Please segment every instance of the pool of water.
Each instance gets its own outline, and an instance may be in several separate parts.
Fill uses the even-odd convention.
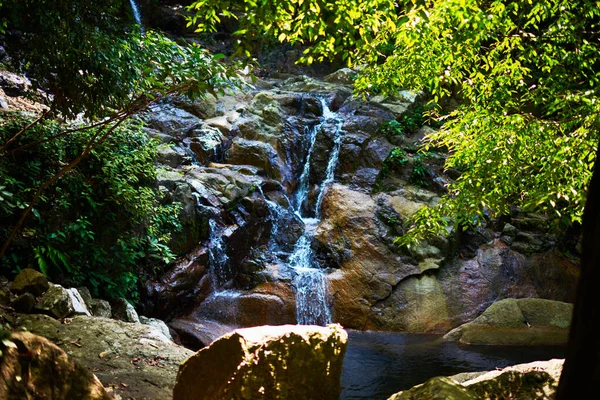
[[[342,376],[342,400],[385,400],[392,394],[424,382],[433,376],[450,375],[465,372],[483,371],[506,367],[510,365],[554,358],[564,358],[566,347],[480,346],[465,346],[442,341],[440,335],[406,334],[401,333],[349,331],[349,339]]]

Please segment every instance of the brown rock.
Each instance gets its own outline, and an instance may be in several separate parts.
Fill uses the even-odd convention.
[[[17,275],[10,288],[13,293],[18,294],[29,292],[36,296],[39,296],[49,288],[49,284],[47,278],[40,272],[30,268],[25,268]]]
[[[11,341],[16,344],[16,348],[8,347],[4,349],[0,364],[0,398],[5,399],[70,399],[93,400],[108,400],[113,398],[106,391],[96,376],[70,358],[65,352],[45,338],[26,332],[20,332],[12,334]]]
[[[217,340],[207,348],[200,351],[181,364],[174,391],[174,400],[231,399],[338,399],[340,394],[340,377],[347,339],[347,333],[338,325],[330,325],[326,327],[288,325],[276,327],[267,326],[237,330]]]

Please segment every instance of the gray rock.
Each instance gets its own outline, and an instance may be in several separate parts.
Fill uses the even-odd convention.
[[[334,83],[352,85],[355,79],[356,79],[357,73],[353,70],[349,68],[342,68],[324,77],[325,82]]]
[[[338,325],[330,325],[326,327],[285,325],[240,329],[222,337],[181,364],[173,394],[174,400],[192,400],[231,398],[274,399],[280,398],[299,399],[338,399],[340,394],[340,381],[342,366],[347,340],[347,333]]]
[[[150,108],[149,112],[144,116],[148,126],[170,136],[181,136],[186,134],[195,127],[200,125],[202,122],[199,118],[188,112],[170,105],[157,105]]]
[[[30,293],[24,293],[19,296],[11,303],[11,307],[17,311],[17,312],[28,313],[32,310],[35,305],[35,297]]]
[[[88,306],[89,309],[92,300],[92,296],[88,288],[86,287],[78,287],[77,290],[87,306]]]
[[[171,335],[168,327],[165,322],[159,319],[153,318],[148,318],[144,316],[139,316],[140,321],[142,324],[151,326],[155,328],[167,338],[167,339],[172,340],[172,336]]]
[[[11,285],[10,289],[13,293],[18,294],[29,292],[36,296],[39,296],[49,288],[49,284],[47,278],[40,272],[30,268],[24,268],[17,276]]]
[[[67,289],[59,285],[52,285],[42,297],[36,306],[36,310],[54,317],[60,319],[74,315],[84,315],[89,316],[91,315],[85,304],[84,300],[75,288]]]
[[[499,301],[493,304],[474,320],[455,328],[444,336],[444,340],[454,340],[466,344],[503,345],[547,345],[566,344],[573,307],[572,304],[549,300],[529,298],[531,299],[507,299]]]
[[[14,323],[14,328],[24,328],[35,334],[43,336],[61,346],[71,357],[89,370],[93,371],[104,385],[113,387],[115,393],[123,398],[150,399],[171,399],[172,390],[180,363],[190,356],[193,352],[175,344],[167,339],[153,327],[147,325],[127,323],[111,319],[79,316],[74,317],[68,325],[46,316],[34,315],[19,315]],[[66,399],[78,399],[81,397],[58,397]]]
[[[112,313],[114,318],[122,321],[136,323],[140,323],[139,316],[134,308],[126,299],[122,298],[118,298],[111,301]]]
[[[188,145],[190,150],[195,154],[198,163],[205,165],[211,162],[220,160],[225,149],[227,139],[218,128],[203,124],[202,126],[192,129],[188,134],[188,138],[184,139],[184,143]]]
[[[89,304],[89,308],[93,316],[97,317],[112,318],[112,311],[110,303],[108,301],[100,299],[91,299]]]

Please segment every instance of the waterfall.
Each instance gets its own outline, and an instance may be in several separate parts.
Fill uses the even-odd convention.
[[[210,219],[209,224],[209,246],[208,250],[209,258],[209,262],[212,278],[213,289],[217,290],[230,279],[231,273],[229,262],[229,258],[226,251],[226,247],[222,237],[222,233],[219,229],[214,219]]]
[[[138,5],[135,0],[130,0],[130,2],[134,18],[136,23],[141,27],[143,27],[142,23],[141,16]]]
[[[304,232],[295,245],[293,253],[289,256],[288,264],[295,271],[294,282],[296,289],[296,305],[297,323],[302,324],[315,324],[324,325],[331,322],[331,315],[327,300],[327,286],[324,273],[321,269],[315,266],[314,254],[311,246],[321,215],[320,209],[324,194],[329,184],[333,182],[335,169],[338,161],[341,144],[341,128],[342,122],[329,108],[322,98],[323,113],[322,122],[309,131],[310,145],[304,166],[301,174],[295,199],[296,201],[295,208],[296,212],[303,220],[305,228]],[[328,161],[325,178],[321,184],[315,210],[315,218],[305,218],[302,214],[302,207],[308,196],[309,188],[310,163],[318,131],[324,127],[325,122],[335,121],[336,127],[334,142]]]
[[[285,210],[282,206],[277,203],[270,200],[266,197],[261,186],[260,182],[255,183],[257,187],[259,192],[265,201],[267,205],[269,213],[269,220],[272,225],[271,227],[269,247],[272,251],[278,250],[276,240],[279,230],[281,220],[284,218]]]

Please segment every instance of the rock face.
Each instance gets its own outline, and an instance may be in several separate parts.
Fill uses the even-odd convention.
[[[11,291],[16,294],[31,293],[35,296],[39,296],[44,292],[49,289],[49,284],[47,278],[41,273],[30,268],[25,268],[17,275],[10,288]]]
[[[225,327],[232,328],[263,324],[295,323],[296,294],[308,292],[297,287],[297,272],[291,267],[290,258],[306,226],[296,213],[299,199],[303,197],[301,215],[313,217],[318,199],[322,200],[321,217],[310,246],[315,267],[319,267],[327,284],[326,302],[331,308],[332,320],[350,328],[415,332],[446,332],[479,316],[490,304],[506,298],[540,298],[568,302],[573,301],[578,272],[577,261],[555,248],[561,239],[549,230],[544,217],[519,212],[486,222],[478,231],[438,237],[411,249],[399,248],[393,241],[408,228],[408,219],[423,207],[436,205],[446,190],[445,185],[460,176],[459,171],[443,171],[444,152],[438,148],[429,157],[416,152],[431,127],[423,126],[411,132],[389,132],[389,121],[411,116],[422,100],[416,93],[401,92],[392,97],[375,96],[365,100],[351,95],[352,70],[341,70],[322,80],[302,76],[257,81],[256,90],[233,93],[195,105],[179,99],[155,106],[145,116],[149,133],[164,142],[157,161],[162,165],[157,180],[165,204],[181,203],[181,231],[173,234],[170,246],[181,257],[162,274],[145,283],[143,314],[165,320],[187,337],[198,331],[194,346],[204,345]],[[397,149],[403,158],[394,165],[390,156]],[[330,166],[331,158],[339,147],[339,160]],[[210,333],[205,327],[215,327],[216,332]],[[327,175],[328,185],[321,185]]]
[[[16,316],[14,323],[15,328],[21,327],[56,343],[68,354],[87,369],[94,371],[105,387],[111,387],[123,398],[148,399],[170,399],[179,364],[194,353],[166,339],[157,329],[147,325],[128,323],[109,319],[83,316],[76,316],[67,325],[47,316],[30,314]],[[48,398],[77,399],[81,397],[58,396]],[[54,377],[50,372],[43,376]]]
[[[570,323],[573,308],[572,304],[548,300],[528,298],[529,299],[507,299],[499,301],[493,304],[473,321],[462,325],[454,329],[444,336],[444,340],[455,340],[464,344],[505,345],[558,345],[567,343]]]
[[[69,399],[94,400],[108,400],[113,399],[104,388],[98,379],[89,370],[73,360],[69,355],[45,338],[26,332],[13,333],[10,339],[16,346],[16,348],[8,347],[4,349],[0,362],[0,399]]]
[[[191,400],[235,398],[236,399],[271,399],[278,398],[301,399],[338,399],[340,394],[340,379],[347,338],[346,332],[338,325],[330,325],[326,327],[304,326],[286,326],[272,327],[268,326],[237,330],[217,340],[182,363],[173,393],[175,400]]]
[[[473,374],[467,373],[451,377],[439,377],[433,378],[421,385],[416,386],[408,390],[393,395],[387,400],[435,400],[440,399],[465,400],[488,399],[514,399],[518,400],[541,399],[552,399],[555,395],[563,364],[563,360],[554,359],[549,361],[541,361],[513,366],[500,370]]]

